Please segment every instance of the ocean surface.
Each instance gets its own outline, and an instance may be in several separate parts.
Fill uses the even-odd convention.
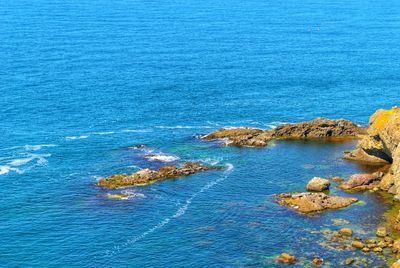
[[[0,3],[0,267],[280,267],[273,258],[285,250],[300,258],[299,267],[307,267],[314,256],[322,257],[332,267],[338,267],[346,257],[360,255],[368,258],[369,267],[382,267],[384,261],[371,255],[325,249],[318,243],[323,240],[320,231],[348,226],[364,237],[372,235],[386,208],[379,197],[370,193],[353,194],[363,201],[348,208],[311,216],[302,216],[276,204],[272,195],[283,192],[304,190],[306,182],[313,176],[346,176],[363,171],[363,167],[341,160],[342,151],[352,149],[356,143],[275,142],[262,149],[221,148],[217,142],[201,142],[197,136],[222,127],[250,126],[268,129],[286,122],[297,122],[318,117],[345,118],[365,126],[371,114],[378,108],[388,108],[399,104],[400,82],[400,1],[303,0],[273,1],[266,0],[172,1],[104,0],[34,1],[14,0]],[[95,186],[99,177],[120,173],[131,173],[143,168],[157,168],[166,163],[143,157],[150,153],[162,154],[160,159],[176,165],[188,160],[226,166],[225,171],[214,171],[122,191],[130,196],[125,200],[109,199],[107,195],[121,190],[102,190]],[[129,148],[139,144],[147,144],[146,150]],[[347,195],[333,188],[334,194]]]

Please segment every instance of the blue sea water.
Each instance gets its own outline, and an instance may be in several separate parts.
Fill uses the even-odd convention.
[[[296,122],[317,117],[347,118],[365,126],[372,112],[379,108],[388,108],[399,103],[400,23],[400,1],[380,1],[307,0],[301,1],[236,0],[204,1],[75,0],[65,1],[38,0],[33,1],[16,0],[0,2],[0,267],[278,267],[273,258],[285,250],[301,258],[299,267],[307,266],[314,256],[322,257],[333,267],[339,267],[344,258],[362,253],[331,251],[320,246],[321,230],[340,228],[333,224],[333,219],[344,219],[360,236],[368,236],[382,219],[385,208],[378,197],[370,193],[356,194],[365,204],[309,217],[299,215],[274,203],[273,194],[289,191],[302,191],[311,176],[347,176],[363,170],[361,166],[341,160],[342,151],[354,148],[355,142],[327,144],[316,142],[276,142],[263,149],[220,148],[218,144],[200,141],[195,137],[222,127],[246,126],[268,128],[287,122]],[[127,190],[128,200],[110,200],[106,195],[117,191],[100,190],[95,185],[98,177],[137,171],[141,168],[158,168],[160,163],[142,158],[146,152],[160,153],[175,157],[174,163],[192,160],[227,166],[225,171],[215,171]],[[384,261],[368,255],[369,265],[381,267]],[[146,151],[128,148],[138,144],[148,144]]]

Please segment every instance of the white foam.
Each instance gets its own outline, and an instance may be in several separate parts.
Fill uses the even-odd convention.
[[[8,166],[0,166],[0,175],[1,175],[9,173],[10,169],[10,167]]]
[[[125,190],[120,193],[126,194],[128,195],[128,199],[139,198],[144,198],[146,197],[145,194],[136,192],[131,190]]]
[[[85,139],[89,137],[90,136],[84,135],[80,135],[82,136],[68,136],[67,135],[66,140],[70,140]]]
[[[32,157],[17,159],[15,159],[8,163],[12,166],[19,166],[24,165],[35,159],[36,158],[32,156]]]
[[[172,162],[180,159],[179,157],[170,155],[158,154],[153,154],[155,155],[151,155],[145,156],[145,158],[153,161],[168,162]]]
[[[93,132],[90,134],[99,135],[110,135],[116,133],[114,131],[110,131],[108,132]]]
[[[210,128],[214,128],[210,126],[188,126],[178,125],[176,126],[155,126],[155,128],[166,129],[195,129]]]
[[[211,165],[216,165],[222,161],[222,158],[203,158],[205,159],[200,159],[201,162]]]
[[[148,129],[142,129],[138,130],[132,129],[124,129],[126,130],[122,130],[121,132],[132,133],[145,133],[151,131]]]
[[[55,147],[58,145],[52,144],[40,144],[38,145],[24,145],[25,150],[30,151],[35,151],[43,149],[41,148],[50,147]]]

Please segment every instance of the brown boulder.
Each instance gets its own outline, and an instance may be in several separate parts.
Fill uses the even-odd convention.
[[[341,189],[348,190],[358,190],[371,189],[377,186],[379,182],[379,177],[373,174],[353,174],[348,180],[344,182],[339,186]]]
[[[329,189],[330,184],[329,180],[322,178],[318,177],[314,177],[308,182],[307,187],[306,187],[308,191],[314,191],[319,192],[324,191]]]
[[[277,195],[277,202],[281,205],[292,207],[295,210],[302,213],[307,213],[320,212],[327,209],[336,209],[346,207],[358,201],[358,199],[354,198],[349,198],[337,196],[329,196],[323,193],[304,192],[306,193],[285,193]]]

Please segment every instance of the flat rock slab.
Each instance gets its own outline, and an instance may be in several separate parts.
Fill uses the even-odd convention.
[[[301,193],[284,193],[277,195],[277,202],[281,205],[290,207],[299,212],[304,213],[311,213],[320,212],[329,209],[337,209],[341,208],[346,207],[358,201],[358,198],[351,198],[336,196],[330,196],[323,193],[317,193],[303,192]]]

